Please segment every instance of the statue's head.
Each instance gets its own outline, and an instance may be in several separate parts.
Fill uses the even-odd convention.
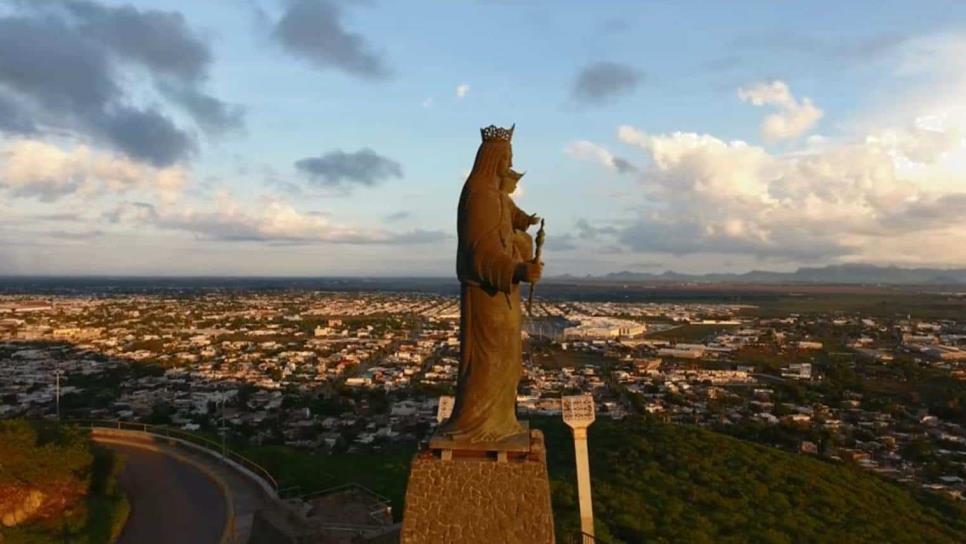
[[[504,175],[501,178],[500,190],[508,194],[515,193],[519,180],[526,174],[517,172],[511,168],[508,168]]]
[[[488,178],[495,176],[499,184],[499,179],[505,176],[512,166],[512,148],[511,141],[515,125],[507,129],[491,125],[480,130],[482,139],[470,177],[479,176],[484,176]]]

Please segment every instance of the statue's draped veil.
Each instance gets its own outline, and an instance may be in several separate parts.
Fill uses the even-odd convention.
[[[507,139],[484,139],[477,153],[473,168],[462,190],[458,211],[457,225],[458,229],[457,272],[461,285],[460,360],[456,402],[451,416],[440,428],[440,432],[457,441],[476,442],[495,442],[522,432],[515,414],[517,384],[522,376],[519,286],[512,280],[517,263],[513,257],[513,248],[507,241],[513,230],[511,216],[503,201],[508,198],[499,191],[500,178],[510,166],[511,144]]]

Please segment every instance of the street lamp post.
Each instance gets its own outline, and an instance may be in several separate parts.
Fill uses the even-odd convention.
[[[594,542],[594,527],[588,452],[587,443],[587,428],[595,421],[595,414],[593,396],[587,395],[565,396],[561,398],[562,416],[565,423],[572,428],[574,440],[578,486],[579,506],[581,523],[582,541],[586,544]]]

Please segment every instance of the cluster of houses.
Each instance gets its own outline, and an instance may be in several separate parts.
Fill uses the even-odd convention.
[[[59,406],[68,417],[119,419],[176,426],[186,431],[216,430],[232,437],[314,449],[364,451],[425,439],[437,423],[438,397],[452,393],[459,369],[459,307],[456,298],[425,294],[286,292],[282,293],[210,293],[196,296],[60,297],[50,300],[0,298],[0,417],[52,414]],[[559,415],[561,394],[592,393],[601,417],[621,418],[634,413],[736,433],[756,426],[775,427],[798,451],[849,461],[885,475],[961,497],[966,488],[966,432],[961,421],[918,404],[887,407],[870,393],[841,389],[828,370],[838,364],[861,376],[881,377],[910,365],[953,379],[966,379],[966,323],[950,320],[885,319],[859,315],[792,315],[762,320],[740,305],[538,301],[526,333],[525,371],[517,401],[522,413]]]

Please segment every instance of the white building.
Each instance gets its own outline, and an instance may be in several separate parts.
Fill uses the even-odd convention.
[[[616,338],[638,336],[644,334],[647,330],[646,324],[628,320],[608,317],[600,317],[582,316],[576,319],[578,324],[564,329],[564,336],[568,338]]]
[[[787,367],[782,369],[782,376],[787,378],[800,379],[811,379],[812,375],[812,368],[811,363],[792,363]]]

